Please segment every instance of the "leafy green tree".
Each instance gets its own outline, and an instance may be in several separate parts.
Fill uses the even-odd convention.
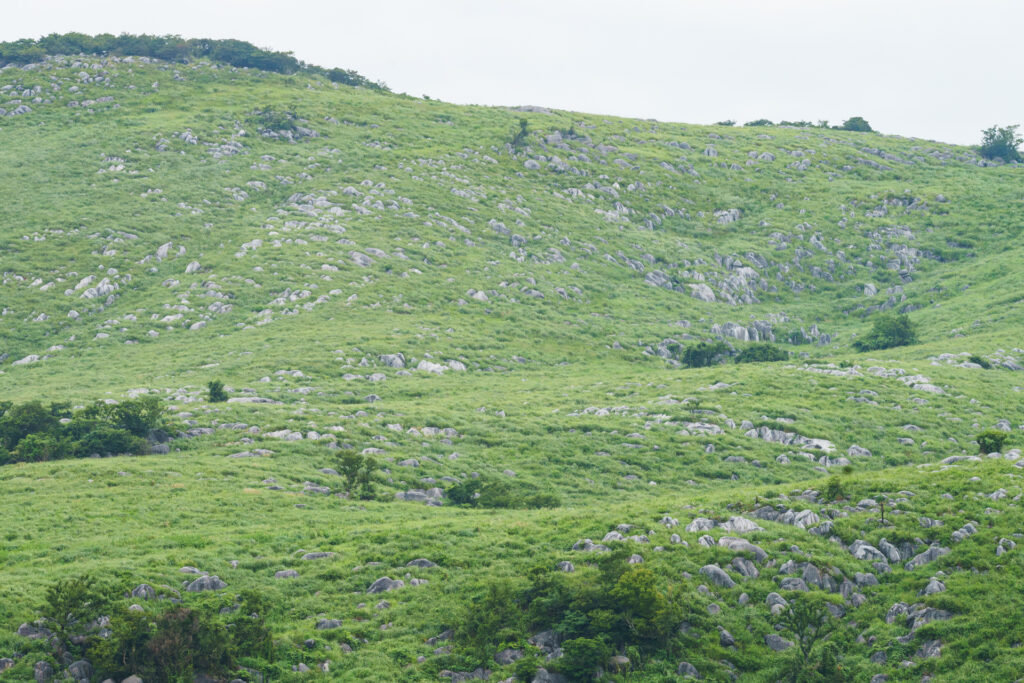
[[[233,661],[230,645],[230,635],[224,627],[216,622],[212,615],[182,605],[160,615],[156,621],[155,632],[146,645],[147,655],[152,668],[145,673],[144,680],[168,681],[191,680],[194,673],[213,675],[223,674],[231,668]]]
[[[1001,159],[1007,162],[1015,161],[1020,162],[1022,158],[1018,148],[1024,142],[1024,138],[1017,134],[1018,125],[1002,127],[994,126],[982,131],[983,137],[979,150],[982,156],[988,159]]]
[[[853,346],[860,351],[878,350],[918,343],[916,327],[904,313],[900,315],[881,315],[875,318],[871,332],[860,339],[854,341]]]
[[[873,132],[873,129],[868,122],[863,117],[857,116],[853,116],[845,121],[838,128],[842,130],[861,132]]]
[[[794,683],[808,683],[812,681],[836,681],[841,679],[820,677],[819,669],[821,662],[813,657],[815,646],[829,637],[838,628],[838,622],[832,618],[822,602],[808,597],[801,597],[800,599],[791,601],[789,609],[782,611],[771,620],[773,624],[792,637],[796,645],[794,658],[789,669],[790,680]],[[826,667],[832,666],[836,651],[830,650]]]
[[[629,565],[616,582],[610,594],[611,604],[615,605],[623,630],[617,642],[656,646],[662,646],[673,636],[682,616],[681,610],[671,602],[668,596],[658,588],[656,575],[648,568],[636,565]]]
[[[506,642],[513,642],[519,638],[523,615],[517,603],[512,589],[506,581],[494,581],[488,585],[484,594],[474,600],[463,609],[457,619],[456,637],[459,642],[463,643],[482,661],[487,661],[492,656],[495,647]]]
[[[571,681],[578,682],[595,680],[599,669],[604,666],[611,654],[611,650],[609,646],[598,638],[577,638],[565,641],[562,645],[563,656],[559,661],[559,670]]]
[[[375,490],[374,479],[377,464],[375,460],[351,450],[346,449],[341,452],[336,460],[339,474],[344,477],[349,493],[360,499],[367,500],[372,498]]]

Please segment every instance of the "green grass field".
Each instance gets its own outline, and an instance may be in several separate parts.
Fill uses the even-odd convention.
[[[242,661],[269,680],[434,680],[486,668],[491,681],[532,675],[525,663],[588,681],[527,641],[539,631],[597,634],[606,622],[627,629],[606,642],[627,664],[601,663],[607,681],[680,681],[685,660],[706,680],[788,681],[801,648],[773,652],[764,637],[777,632],[766,598],[775,591],[791,603],[833,601],[832,635],[812,648],[800,680],[849,680],[1014,681],[1024,669],[1019,450],[1024,419],[1024,293],[1020,277],[1024,199],[1020,165],[985,165],[972,149],[925,140],[815,128],[698,126],[567,112],[462,106],[335,84],[314,74],[286,76],[220,65],[82,56],[0,69],[0,109],[32,111],[0,118],[0,399],[81,405],[142,395],[159,396],[173,438],[169,453],[0,465],[0,658],[12,658],[0,680],[32,680],[36,661],[65,667],[45,641],[15,634],[41,615],[46,588],[63,577],[99,576],[122,609],[135,601],[120,594],[146,582],[169,598],[182,590],[185,565],[220,577],[228,588],[184,595],[185,604],[217,610],[251,588],[267,599],[275,655]],[[471,507],[400,500],[408,490],[445,489],[476,479],[509,487],[514,504],[537,492],[555,495],[558,505],[536,509]],[[721,338],[737,350],[767,339],[791,354],[789,361],[682,368],[678,349]],[[657,638],[646,636],[623,583],[636,553],[666,605]],[[728,530],[683,531],[695,517],[722,523],[740,515],[764,527],[741,535],[764,551],[756,577],[742,576],[731,561],[757,555],[715,544]],[[918,330],[918,344],[857,354],[854,346],[881,313],[907,313]],[[348,495],[343,477],[324,473],[344,450],[369,453],[379,464],[371,500]],[[818,532],[755,515],[765,504],[810,511],[833,526]],[[940,462],[980,454],[975,435],[992,428],[1010,432],[1002,457]],[[571,550],[583,538],[598,543],[623,523],[651,542],[605,541],[612,553]],[[561,582],[575,607],[556,619],[535,612]],[[814,577],[806,562],[848,588],[789,589],[786,577]],[[858,539],[877,549],[883,539],[904,550],[897,559],[857,558],[850,549]],[[210,403],[205,386],[213,379],[226,383],[229,398],[267,401]],[[904,564],[933,544],[951,551],[912,570]],[[699,570],[718,563],[737,584],[721,588]],[[912,629],[895,603],[932,607]],[[383,575],[406,583],[384,595],[365,593]],[[511,587],[511,607],[487,598],[495,584]],[[522,663],[500,664],[493,656],[508,647],[525,655]],[[958,542],[952,535],[969,521],[978,532]],[[142,607],[154,616],[170,601],[153,599]],[[511,145],[522,119],[529,131],[521,145]],[[933,576],[945,590],[921,596]],[[316,630],[321,619],[341,620],[339,628]],[[452,641],[427,641],[452,628]]]

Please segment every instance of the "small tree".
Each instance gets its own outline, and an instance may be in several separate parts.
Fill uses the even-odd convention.
[[[528,134],[528,120],[522,117],[519,121],[519,130],[513,134],[513,137],[511,143],[512,147],[517,151],[525,144]]]
[[[771,621],[794,638],[797,655],[790,671],[790,680],[796,682],[822,680],[816,676],[819,667],[811,657],[816,645],[828,638],[838,625],[823,605],[808,598],[801,598],[790,603],[790,608],[781,612]],[[835,652],[830,650],[828,660],[835,660]]]
[[[988,159],[1001,159],[1008,162],[1014,161],[1021,162],[1022,158],[1018,148],[1024,142],[1024,138],[1016,134],[1018,126],[1014,126],[1000,127],[996,126],[983,130],[983,139],[979,149],[982,156]]]
[[[105,594],[92,577],[85,575],[79,577],[62,579],[46,588],[45,601],[41,613],[44,623],[54,634],[57,640],[58,651],[66,653],[71,646],[72,637],[84,634],[89,623],[103,614],[108,604]]]
[[[364,500],[372,498],[374,494],[374,487],[373,476],[377,466],[376,462],[371,458],[362,455],[352,450],[343,450],[337,460],[339,474],[345,478],[348,490],[352,495]]]
[[[989,429],[980,433],[975,437],[979,447],[980,454],[985,454],[995,452],[1000,452],[1009,435],[1002,431],[995,429]]]
[[[874,132],[867,120],[859,116],[853,116],[845,121],[838,128],[842,130],[860,132]]]
[[[209,393],[208,401],[212,403],[219,402],[226,402],[228,398],[223,382],[216,380],[212,380],[207,385]]]

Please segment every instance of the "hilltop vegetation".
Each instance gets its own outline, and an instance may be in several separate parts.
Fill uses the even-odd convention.
[[[526,107],[464,107],[391,93],[310,68],[255,69],[192,45],[180,56],[41,41],[2,46],[0,112],[0,431],[5,462],[0,468],[0,681],[72,674],[90,680],[206,675],[223,680],[590,680],[677,680],[688,675],[708,680],[1014,680],[1022,669],[1021,451],[1022,408],[1021,167],[955,145],[823,127],[686,125]],[[127,440],[115,448],[76,445],[95,432]]]

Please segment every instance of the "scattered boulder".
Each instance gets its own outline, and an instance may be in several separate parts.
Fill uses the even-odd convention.
[[[685,661],[679,664],[677,668],[677,675],[678,675],[684,678],[692,678],[698,680],[702,679],[698,671],[693,665]]]
[[[300,559],[307,561],[329,558],[333,557],[336,554],[332,552],[311,552],[303,555]]]
[[[787,650],[795,644],[791,641],[787,640],[776,634],[769,634],[764,637],[764,641],[767,647],[776,652]]]
[[[331,630],[339,628],[342,626],[342,620],[336,619],[322,619],[317,622],[315,628],[318,630]]]
[[[368,594],[377,594],[401,588],[406,584],[401,580],[394,580],[386,576],[378,579],[369,586],[366,592]]]
[[[217,590],[221,590],[227,587],[227,584],[221,580],[218,576],[201,576],[189,584],[185,589],[189,592],[199,592]]]
[[[423,558],[419,558],[409,561],[406,565],[407,567],[430,568],[434,568],[438,566],[435,563],[427,559]]]
[[[937,545],[933,545],[923,552],[914,557],[904,565],[905,570],[912,571],[918,567],[931,562],[951,552],[949,548],[941,547]]]

